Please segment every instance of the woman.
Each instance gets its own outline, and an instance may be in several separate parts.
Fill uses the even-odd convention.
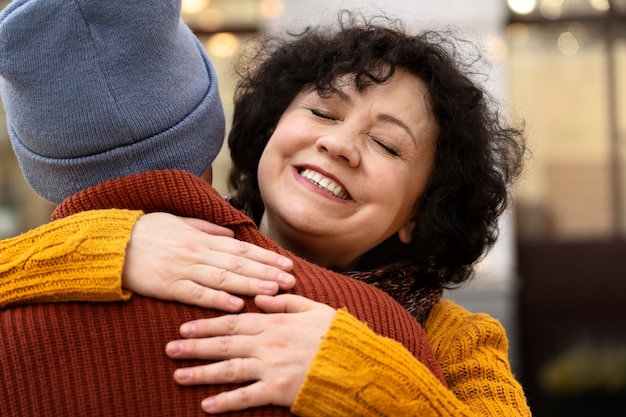
[[[247,63],[236,95],[234,123],[229,140],[234,166],[230,179],[235,192],[232,203],[248,212],[260,225],[261,230],[295,252],[322,265],[339,270],[386,268],[392,261],[401,262],[414,273],[403,281],[401,295],[393,295],[398,300],[433,281],[442,289],[468,280],[474,264],[497,237],[497,219],[506,205],[507,185],[519,172],[523,147],[518,130],[503,125],[492,110],[484,93],[454,61],[454,43],[437,32],[406,36],[401,29],[349,21],[350,15],[338,30],[313,28],[287,41],[265,44],[259,53],[260,65]],[[194,333],[184,326],[183,335],[196,337],[229,335],[229,351],[222,351],[225,339],[179,342],[170,345],[170,356],[221,359],[242,358],[233,365],[230,361],[178,372],[177,377],[180,383],[210,383],[224,380],[225,373],[235,381],[271,380],[267,371],[256,364],[255,332],[270,331],[272,325],[258,322],[271,319],[244,316],[239,317],[242,329],[224,329],[222,318],[193,323]],[[453,375],[462,367],[456,360],[441,325],[465,327],[459,323],[477,319],[444,302],[437,302],[424,324],[450,387],[459,397],[470,401],[470,391],[485,392],[486,386],[469,388],[468,381]],[[331,384],[334,374],[310,373],[306,384],[314,388],[301,390],[293,408],[319,397],[325,383]],[[236,406],[236,401],[245,395],[237,392],[217,397],[205,405],[207,411],[222,411]],[[410,415],[419,408],[417,404],[396,408],[397,415]],[[330,355],[320,355],[329,370],[341,365]],[[347,244],[346,236],[357,236],[364,246]],[[319,403],[347,406],[329,397]],[[489,372],[484,369],[473,376],[487,380]],[[368,206],[379,208],[375,217],[368,217]],[[256,389],[257,398],[270,398]],[[410,308],[410,300],[403,299],[405,307]],[[372,230],[376,236],[380,240],[372,242]],[[477,321],[472,326],[485,330]]]

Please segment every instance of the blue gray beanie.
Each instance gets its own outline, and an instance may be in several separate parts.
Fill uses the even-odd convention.
[[[220,150],[224,136],[224,117],[214,70],[200,43],[180,18],[180,0],[15,0],[0,13],[0,83],[12,144],[25,177],[35,192],[56,205],[77,191],[118,176],[158,169],[182,169],[201,176]]]

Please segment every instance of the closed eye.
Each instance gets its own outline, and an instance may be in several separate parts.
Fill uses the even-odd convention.
[[[385,142],[370,135],[370,137],[376,145],[389,154],[393,156],[399,156],[399,151],[395,148],[385,143]]]
[[[316,109],[311,109],[311,113],[317,117],[322,118],[328,120],[336,120],[335,118],[320,111]]]

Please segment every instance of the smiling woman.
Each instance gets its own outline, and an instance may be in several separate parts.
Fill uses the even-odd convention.
[[[386,19],[368,21],[346,13],[340,16],[338,27],[307,28],[290,37],[262,39],[258,54],[243,62],[229,141],[233,165],[229,180],[235,192],[230,202],[251,215],[261,229],[291,251],[325,267],[336,269],[386,290],[423,323],[451,391],[432,387],[417,374],[385,378],[376,370],[378,361],[393,361],[392,355],[380,350],[371,363],[363,360],[365,350],[349,346],[349,360],[337,353],[345,339],[326,334],[292,407],[297,415],[428,415],[427,409],[435,415],[530,415],[521,389],[510,373],[504,330],[485,315],[473,315],[438,298],[437,291],[468,280],[477,261],[497,239],[497,222],[508,201],[508,188],[521,170],[525,146],[522,131],[505,123],[483,88],[472,81],[473,70],[460,62],[457,40],[452,33],[424,32],[413,35]],[[256,391],[261,384],[285,382],[272,375],[278,368],[288,370],[290,365],[275,363],[276,350],[262,348],[271,332],[275,336],[269,346],[318,341],[316,332],[303,337],[295,328],[308,328],[320,320],[295,324],[289,314],[269,318],[243,314],[225,331],[223,319],[193,321],[181,334],[192,339],[173,342],[167,350],[170,357],[220,359],[214,364],[181,370],[176,377],[180,384],[216,383],[229,376],[238,381],[257,380],[244,394],[261,402],[270,396]],[[214,412],[237,408],[241,389],[208,398],[203,409]],[[272,312],[310,312],[306,306],[279,299]],[[365,394],[374,386],[394,395]],[[394,363],[393,369],[412,369],[410,363]],[[398,394],[409,386],[410,394]]]

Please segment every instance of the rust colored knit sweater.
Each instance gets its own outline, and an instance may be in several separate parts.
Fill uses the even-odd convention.
[[[21,415],[122,415],[126,416],[171,415],[202,415],[199,406],[201,399],[226,387],[180,387],[173,382],[172,373],[177,366],[191,365],[190,361],[173,363],[162,353],[166,342],[177,338],[177,328],[183,321],[220,314],[209,310],[134,296],[130,302],[119,304],[87,304],[79,303],[30,305],[6,310],[0,313],[3,330],[1,368],[4,411]],[[112,181],[81,192],[57,208],[53,217],[59,218],[83,210],[114,207],[168,212],[179,215],[203,218],[231,228],[237,237],[292,256],[258,232],[252,221],[231,207],[207,184],[193,176],[179,171],[161,171]],[[298,279],[294,292],[338,308],[344,307],[378,333],[398,340],[416,357],[438,385],[445,384],[440,368],[421,326],[391,298],[373,287],[294,258],[294,273]],[[277,407],[246,410],[238,414],[251,416],[288,415],[288,409]],[[74,243],[81,253],[90,245],[79,239]],[[259,311],[252,302],[247,300],[246,311]],[[130,218],[137,212],[123,212]],[[42,256],[51,266],[55,262]],[[120,299],[128,297],[120,293]]]

